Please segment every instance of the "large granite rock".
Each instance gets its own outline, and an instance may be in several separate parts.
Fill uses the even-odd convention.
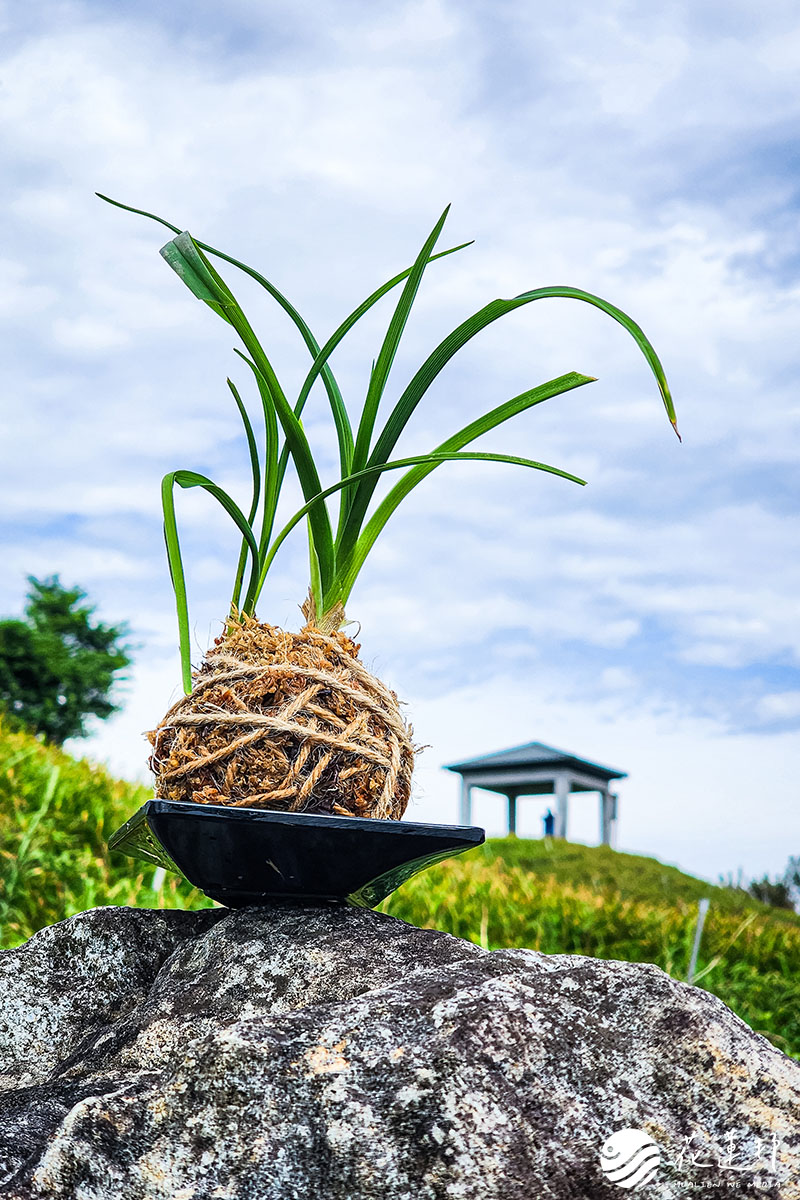
[[[523,1200],[619,1197],[629,1193],[601,1171],[623,1140],[606,1140],[626,1128],[654,1138],[653,1176],[640,1193],[652,1197],[800,1198],[800,1069],[706,992],[675,982],[655,967],[515,950],[486,952],[466,942],[364,910],[275,907],[195,913],[99,908],[42,931],[21,948],[0,954],[0,1195],[27,1200],[140,1200]]]

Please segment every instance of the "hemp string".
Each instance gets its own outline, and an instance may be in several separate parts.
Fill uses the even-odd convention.
[[[368,765],[383,772],[383,786],[370,812],[362,801],[356,810],[333,801],[330,806],[335,813],[389,818],[402,816],[409,794],[414,751],[410,731],[400,715],[396,696],[347,651],[345,665],[327,671],[296,661],[268,661],[249,663],[222,647],[207,654],[202,676],[197,679],[192,692],[175,703],[151,736],[153,747],[151,766],[161,782],[170,784],[228,761],[227,783],[234,779],[237,753],[279,735],[298,740],[298,749],[283,779],[263,792],[220,801],[232,806],[261,805],[268,808],[271,802],[285,811],[298,811],[306,807],[325,770],[333,763],[341,764],[336,777],[341,784]],[[270,711],[252,709],[229,685],[262,679],[271,685],[282,678],[303,686],[301,691]],[[321,644],[335,661],[343,658],[342,643],[309,625],[299,636],[265,627],[283,654]],[[194,743],[200,753],[175,766],[175,751],[190,751],[182,733],[205,726],[228,727],[235,736],[213,751]],[[355,714],[347,721],[319,701],[325,691],[349,702]],[[213,701],[201,712],[190,711],[208,690],[222,688],[226,702],[235,704],[235,713]],[[324,748],[315,765],[303,776],[303,772],[314,747]],[[166,762],[161,758],[161,745],[164,734],[173,733]],[[370,717],[385,736],[380,737],[370,730]],[[321,722],[334,728],[319,728]]]

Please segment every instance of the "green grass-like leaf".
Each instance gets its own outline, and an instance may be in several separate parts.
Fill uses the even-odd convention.
[[[377,359],[373,365],[366,398],[359,426],[353,458],[353,472],[361,471],[367,463],[372,436],[381,398],[415,299],[426,267],[450,209],[448,205],[420,251],[405,285],[391,320]]]
[[[233,396],[244,425],[251,467],[252,481],[252,497],[250,510],[247,519],[247,523],[251,530],[257,514],[261,489],[261,475],[257,444],[251,421],[238,391],[229,378],[227,384]],[[238,609],[240,604],[242,582],[249,548],[247,539],[244,535],[238,564],[231,603],[232,610]]]
[[[252,615],[276,553],[290,532],[305,518],[308,529],[311,592],[317,618],[323,624],[328,614],[341,612],[378,536],[402,500],[442,463],[462,460],[503,462],[541,470],[583,483],[569,472],[520,455],[463,451],[463,447],[536,404],[591,381],[590,377],[573,372],[524,392],[469,422],[426,455],[392,459],[395,446],[431,385],[455,354],[490,324],[518,308],[539,299],[568,298],[592,305],[623,326],[635,341],[654,375],[668,418],[677,432],[676,415],[664,371],[653,347],[638,324],[610,302],[580,289],[558,286],[533,289],[512,298],[494,300],[464,321],[434,348],[399,395],[376,438],[376,424],[401,340],[428,264],[464,248],[469,242],[434,253],[449,211],[443,213],[411,266],[380,286],[345,318],[322,347],[296,308],[263,274],[151,213],[100,196],[113,205],[155,220],[177,234],[160,252],[192,293],[235,330],[243,346],[234,348],[253,374],[265,418],[265,442],[261,461],[244,402],[229,380],[244,425],[253,481],[253,497],[247,518],[229,497],[207,479],[190,472],[174,472],[165,479],[163,493],[168,556],[176,596],[185,687],[190,676],[188,649],[188,606],[172,496],[173,485],[206,487],[234,518],[243,538],[234,580],[232,603],[238,609],[248,552],[252,559],[251,575],[240,610]],[[290,403],[270,360],[231,289],[207,255],[223,260],[259,283],[293,321],[313,359],[295,402]],[[356,431],[328,360],[357,322],[392,289],[402,284],[402,289],[374,363]],[[323,379],[333,419],[339,450],[339,479],[325,487],[300,419],[316,379]],[[293,462],[305,503],[275,536],[273,529],[288,462]],[[379,503],[372,503],[382,474],[404,468],[405,472]],[[327,501],[338,497],[339,514],[336,538]]]
[[[546,287],[532,290],[510,300],[495,300],[465,321],[437,346],[416,373],[396,404],[373,449],[368,466],[387,461],[416,408],[433,382],[452,358],[474,337],[495,321],[520,307],[541,299],[564,298],[579,300],[599,308],[627,329],[642,351],[656,379],[664,406],[671,423],[677,433],[676,416],[665,374],[655,351],[642,330],[633,320],[615,306],[595,295],[570,287]],[[360,483],[350,511],[339,549],[342,559],[348,559],[353,554],[376,486],[374,478],[367,478]]]
[[[290,318],[300,333],[314,360],[312,367],[304,383],[295,410],[299,417],[316,378],[321,378],[326,390],[338,435],[342,478],[350,470],[353,448],[353,438],[349,419],[339,387],[328,361],[334,349],[359,319],[385,295],[409,276],[413,268],[409,267],[376,290],[343,322],[321,350],[309,326],[293,304],[262,274],[248,265],[205,242],[195,241],[199,249],[235,266],[265,289]],[[98,197],[113,206],[153,220],[177,234],[181,232],[180,227],[155,214],[119,202],[98,192]],[[446,257],[473,244],[471,240],[431,256],[430,262]],[[282,461],[284,470],[288,454]]]
[[[187,694],[192,690],[190,632],[187,593],[174,504],[174,485],[184,488],[201,487],[216,499],[232,518],[243,536],[252,556],[251,578],[245,605],[252,602],[259,576],[259,549],[250,525],[237,505],[227,493],[207,477],[191,471],[179,470],[167,474],[162,481],[162,505],[164,520],[164,533],[171,576],[177,604],[183,687]]]
[[[552,397],[594,381],[591,377],[583,376],[573,372],[527,391],[497,407],[454,434],[423,459],[396,484],[378,506],[358,537],[352,550],[348,555],[342,554],[343,572],[334,583],[332,590],[332,600],[348,596],[372,547],[391,516],[405,497],[442,461],[446,461],[452,456],[463,458],[468,456],[454,453],[479,437],[518,414]],[[567,472],[535,463],[539,468],[583,484],[587,482]],[[376,464],[362,476],[372,482],[380,469],[380,465]],[[354,527],[358,530],[359,526],[354,520]]]
[[[523,466],[559,476],[583,486],[586,481],[568,472],[541,462],[520,457],[486,452],[455,453],[444,450],[420,456],[412,456],[362,470],[327,488],[297,511],[276,537],[262,566],[262,574],[265,575],[283,541],[295,527],[314,506],[359,479],[411,466],[418,468],[426,474],[442,463],[464,461],[488,461]]]

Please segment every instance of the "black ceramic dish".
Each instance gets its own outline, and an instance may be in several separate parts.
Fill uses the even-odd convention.
[[[283,901],[319,903],[335,902],[371,908],[425,867],[483,843],[486,833],[481,828],[283,812],[156,800],[147,801],[109,840],[109,848],[179,873],[211,898],[231,908]]]

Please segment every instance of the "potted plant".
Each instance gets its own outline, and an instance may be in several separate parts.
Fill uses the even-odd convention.
[[[238,811],[247,815],[248,827],[281,828],[288,844],[301,828],[323,840],[336,829],[364,831],[364,822],[399,822],[409,801],[414,755],[412,736],[394,693],[361,664],[356,643],[346,634],[345,605],[374,544],[402,499],[442,463],[481,460],[524,466],[584,483],[569,472],[521,456],[467,450],[478,437],[543,401],[593,381],[574,371],[527,390],[470,422],[424,455],[392,458],[398,440],[430,386],[453,356],[483,329],[506,314],[541,298],[569,298],[595,305],[630,332],[652,369],[668,416],[677,433],[675,413],[663,369],[646,335],[630,317],[603,299],[573,287],[545,287],[491,302],[463,322],[432,350],[384,416],[387,384],[397,350],[425,271],[431,262],[465,248],[435,250],[449,210],[439,218],[412,266],[382,285],[345,319],[321,347],[295,307],[262,274],[155,215],[100,196],[112,204],[161,223],[176,235],[161,248],[161,255],[198,300],[231,325],[242,345],[235,350],[253,377],[266,434],[260,450],[246,404],[231,379],[228,386],[243,423],[250,456],[252,490],[247,513],[210,478],[187,469],[170,472],[161,483],[165,541],[177,608],[184,695],[150,734],[153,770],[162,813],[170,813],[187,832],[180,855],[203,841],[195,826],[202,808],[212,810],[219,829],[245,826],[223,820]],[[243,537],[224,628],[196,671],[191,668],[187,594],[174,503],[174,487],[204,489],[225,509]],[[311,365],[296,400],[289,401],[270,360],[230,286],[211,260],[227,263],[259,283],[294,323],[310,354]],[[373,366],[360,418],[354,422],[329,364],[332,353],[359,319],[394,288],[400,295]],[[304,521],[307,527],[310,577],[302,630],[292,633],[258,619],[256,607],[271,565],[284,540]],[[324,386],[338,442],[339,479],[325,487],[302,424],[303,409],[318,378]],[[116,836],[117,843],[164,862],[164,830],[142,821]],[[275,529],[277,504],[291,462],[305,501],[282,528]],[[385,496],[376,500],[376,486],[386,472],[400,472]],[[365,826],[387,838],[403,826]],[[419,848],[405,844],[406,857]]]

